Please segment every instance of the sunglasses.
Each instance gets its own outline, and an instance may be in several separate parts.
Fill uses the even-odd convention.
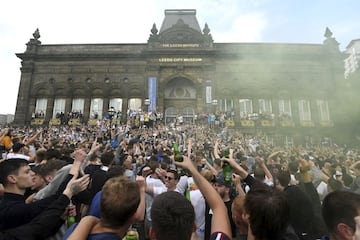
[[[164,179],[173,180],[174,178],[168,176],[164,176]]]

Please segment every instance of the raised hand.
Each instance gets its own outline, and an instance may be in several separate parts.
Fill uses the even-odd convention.
[[[140,189],[145,189],[146,185],[145,178],[142,176],[136,176],[136,180],[135,180],[137,184],[138,184]]]
[[[75,195],[81,192],[86,189],[90,181],[90,175],[86,174],[88,175],[81,176],[83,177],[76,179],[73,178],[67,185],[64,191],[64,194],[68,196],[70,198]]]
[[[183,161],[181,162],[174,161],[174,164],[178,166],[179,167],[190,170],[193,168],[195,168],[195,165],[194,167],[193,163],[188,156],[183,156]]]

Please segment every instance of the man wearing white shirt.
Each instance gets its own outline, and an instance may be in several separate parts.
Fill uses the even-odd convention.
[[[167,191],[167,189],[165,185],[158,174],[157,171],[160,167],[160,165],[157,161],[153,160],[149,162],[149,166],[151,170],[151,174],[150,175],[146,177],[145,200],[146,211],[145,228],[146,233],[147,235],[151,226],[151,208],[154,198],[156,195],[154,194],[160,194]],[[154,193],[154,189],[155,189],[156,193]]]
[[[25,151],[25,144],[17,142],[12,147],[12,149],[13,151],[7,154],[7,159],[13,159],[17,158],[24,159],[28,161],[33,161],[35,157],[35,155],[32,156],[29,152],[28,155],[26,155],[24,149]]]
[[[174,169],[169,169],[166,171],[166,175],[163,177],[165,186],[167,189],[167,191],[173,191],[180,192],[180,191],[177,187],[180,177],[176,170]],[[158,195],[159,195],[164,192],[164,188],[162,186],[160,187],[152,187],[147,185],[146,188],[146,193],[151,194],[155,197]]]

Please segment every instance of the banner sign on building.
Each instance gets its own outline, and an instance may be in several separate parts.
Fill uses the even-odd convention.
[[[148,80],[148,97],[150,101],[150,104],[148,108],[148,111],[156,111],[156,98],[157,92],[156,77],[149,77]]]
[[[210,86],[206,86],[206,103],[209,104],[212,102],[212,87]]]

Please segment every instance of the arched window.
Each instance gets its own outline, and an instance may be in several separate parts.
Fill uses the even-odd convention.
[[[165,123],[169,123],[177,121],[176,120],[176,118],[178,114],[177,109],[173,107],[170,107],[165,110]]]

